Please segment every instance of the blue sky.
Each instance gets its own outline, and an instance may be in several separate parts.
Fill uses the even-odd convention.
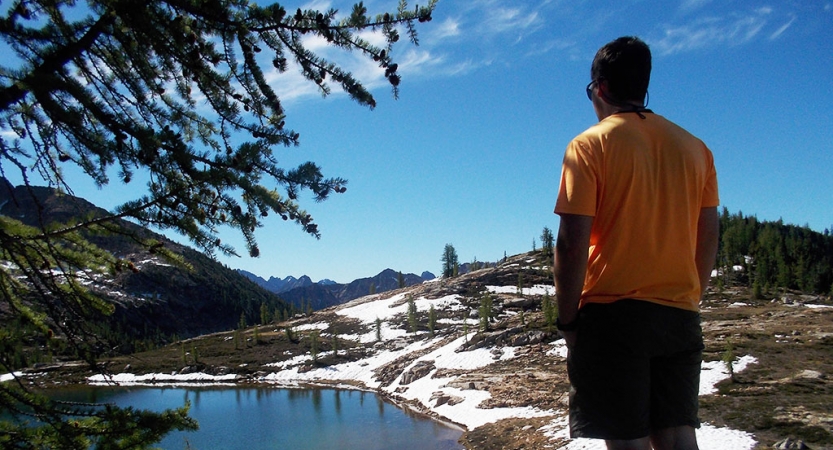
[[[307,208],[321,226],[322,238],[317,241],[282,223],[271,222],[259,233],[262,257],[228,259],[227,264],[265,276],[304,275],[346,282],[391,268],[405,272],[440,271],[444,244],[453,243],[461,261],[494,261],[505,255],[529,251],[545,225],[556,231],[559,219],[552,213],[563,151],[569,140],[597,120],[584,92],[593,55],[600,46],[621,35],[640,35],[652,48],[654,58],[649,107],[700,136],[715,153],[722,203],[731,211],[810,227],[819,231],[833,227],[833,100],[833,2],[787,1],[760,2],[691,0],[675,2],[643,1],[540,1],[440,0],[433,21],[420,27],[420,47],[401,45],[394,50],[403,78],[399,100],[394,100],[373,66],[352,66],[374,89],[379,106],[370,112],[337,93],[324,99],[310,86],[287,92],[288,123],[301,134],[302,146],[288,151],[287,161],[314,160],[328,173],[349,179],[348,192]],[[364,2],[372,13],[393,8],[393,2]],[[347,12],[348,4],[317,3],[312,6],[328,5]]]
[[[620,35],[638,35],[650,45],[654,55],[649,107],[701,137],[715,154],[722,204],[733,212],[810,227],[818,231],[833,227],[833,82],[833,2],[806,0],[739,1],[723,0],[643,1],[544,1],[440,0],[431,23],[419,24],[420,46],[399,43],[393,54],[403,78],[399,100],[394,100],[379,68],[353,55],[330,50],[311,40],[307,45],[342,63],[374,90],[378,105],[374,111],[360,106],[338,91],[326,98],[291,73],[273,79],[287,109],[287,125],[302,135],[300,148],[276,149],[277,160],[290,166],[309,160],[319,163],[326,175],[348,178],[348,191],[319,204],[301,198],[323,232],[320,241],[306,235],[297,227],[270,216],[257,234],[261,257],[219,258],[225,264],[267,277],[301,276],[345,282],[377,274],[387,268],[420,274],[424,270],[439,274],[444,244],[453,243],[461,262],[488,261],[530,250],[545,226],[557,231],[559,218],[552,213],[564,148],[570,139],[597,121],[584,91],[592,58],[599,47]],[[124,200],[115,188],[110,194],[75,192],[109,208]],[[371,14],[394,10],[396,1],[364,1]],[[316,2],[300,6],[350,11],[351,2]],[[245,253],[242,240],[229,235],[223,238]]]

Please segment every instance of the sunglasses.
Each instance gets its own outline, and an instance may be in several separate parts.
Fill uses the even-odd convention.
[[[602,78],[600,77],[598,78],[593,80],[587,85],[585,90],[586,92],[587,98],[592,101],[592,97],[593,85]]]

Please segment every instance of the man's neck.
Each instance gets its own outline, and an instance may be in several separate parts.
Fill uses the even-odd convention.
[[[647,111],[646,110],[643,105],[636,103],[626,103],[613,105],[602,100],[596,106],[596,113],[599,120],[600,121],[612,115],[620,113],[637,112]]]

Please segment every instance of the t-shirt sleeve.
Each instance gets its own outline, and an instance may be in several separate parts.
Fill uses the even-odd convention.
[[[713,207],[719,206],[718,184],[715,165],[714,164],[713,154],[707,148],[707,161],[708,163],[706,183],[704,187],[703,195],[700,208]]]
[[[595,216],[597,204],[598,178],[597,170],[587,144],[575,138],[567,147],[562,164],[562,169],[557,200],[554,212],[558,214],[573,214],[591,216]]]

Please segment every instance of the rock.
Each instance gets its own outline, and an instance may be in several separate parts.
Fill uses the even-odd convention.
[[[460,403],[464,401],[464,399],[460,397],[447,394],[439,391],[433,393],[429,401],[435,402],[435,407],[438,407],[447,403],[450,407]]]
[[[783,439],[785,440],[780,441],[773,445],[773,448],[780,450],[805,450],[810,448],[801,440],[794,440],[790,438]]]
[[[534,298],[520,297],[522,298],[515,297],[503,300],[503,308],[506,309],[512,308],[513,309],[529,309],[536,305],[536,301]]]
[[[815,380],[819,381],[824,379],[826,377],[822,373],[817,371],[808,369],[801,372],[795,376],[795,378],[802,379],[811,380]]]
[[[433,361],[419,361],[409,370],[404,373],[401,378],[400,383],[402,385],[407,385],[414,381],[424,377],[429,373],[436,368]]]
[[[392,350],[399,350],[403,349],[409,345],[409,344],[406,340],[399,338],[388,343],[388,348]]]
[[[491,332],[483,332],[475,334],[469,341],[458,349],[457,352],[471,350],[479,348],[490,347],[498,345],[506,345],[512,337],[524,331],[524,327],[514,327],[508,329]]]
[[[533,330],[522,334],[515,336],[508,340],[508,345],[515,347],[538,344],[547,338],[547,333],[540,330]]]

